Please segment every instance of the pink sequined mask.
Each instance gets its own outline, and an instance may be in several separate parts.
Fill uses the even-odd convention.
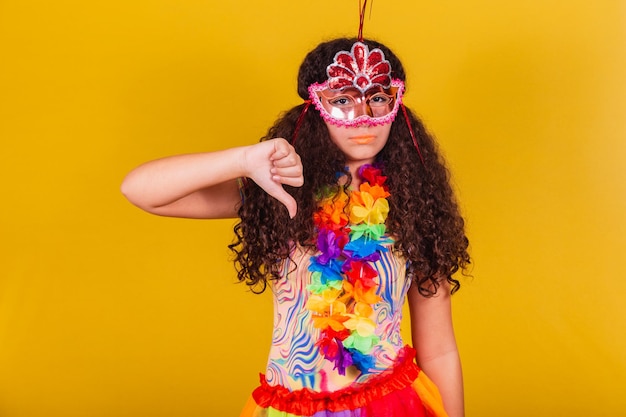
[[[391,66],[380,49],[376,48],[370,51],[367,45],[361,42],[355,42],[352,47],[350,52],[340,51],[334,56],[334,62],[327,67],[328,80],[321,84],[317,83],[310,85],[308,89],[311,100],[326,122],[339,126],[351,127],[362,126],[374,126],[390,123],[394,120],[401,102],[404,84],[400,79],[391,79]]]

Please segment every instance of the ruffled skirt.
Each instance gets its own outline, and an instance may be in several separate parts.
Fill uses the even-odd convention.
[[[317,392],[306,388],[290,392],[285,386],[269,386],[261,374],[261,385],[253,392],[240,417],[447,417],[437,388],[419,368],[414,361],[415,351],[408,346],[401,350],[395,365],[391,369],[372,377],[364,383],[356,383],[335,392]]]

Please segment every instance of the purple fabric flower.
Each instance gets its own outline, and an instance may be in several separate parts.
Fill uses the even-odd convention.
[[[344,348],[342,342],[338,341],[337,346],[338,344],[338,350],[336,356],[333,358],[326,358],[334,362],[334,369],[336,369],[340,375],[345,375],[346,368],[353,365],[353,359],[351,354],[348,350]]]
[[[324,229],[319,231],[317,241],[317,246],[321,253],[320,255],[316,257],[318,263],[325,265],[332,259],[338,258],[341,253],[341,250],[338,244],[338,241],[335,234],[332,230]]]

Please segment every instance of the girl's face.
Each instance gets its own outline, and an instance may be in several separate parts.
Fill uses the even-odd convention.
[[[359,167],[365,164],[373,163],[376,156],[386,144],[389,136],[391,126],[391,122],[383,125],[373,126],[345,127],[336,125],[326,122],[326,123],[332,142],[336,144],[346,157],[347,164],[354,178]]]

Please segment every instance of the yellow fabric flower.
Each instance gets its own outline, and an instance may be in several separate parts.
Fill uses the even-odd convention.
[[[373,312],[372,308],[369,304],[361,302],[357,302],[354,308],[354,314],[346,314],[350,319],[344,323],[344,326],[349,329],[357,332],[359,336],[366,337],[371,336],[375,330],[375,322],[370,318]]]
[[[345,313],[345,304],[336,301],[339,294],[341,290],[334,289],[330,289],[325,291],[320,294],[315,294],[310,296],[305,305],[306,309],[313,311],[319,314],[324,314],[329,313],[332,314],[342,310],[342,307],[334,304],[339,304],[343,305],[343,310]],[[331,313],[331,309],[334,311]]]
[[[376,325],[373,320],[367,317],[360,317],[354,314],[347,314],[351,318],[343,323],[343,324],[347,329],[355,331],[359,336],[363,337],[367,337],[373,335],[375,330]]]
[[[388,201],[384,198],[379,198],[375,199],[369,192],[358,192],[356,191],[351,194],[351,199],[352,209],[350,213],[350,221],[356,224],[363,222],[370,224],[383,224],[389,211],[389,206]]]

